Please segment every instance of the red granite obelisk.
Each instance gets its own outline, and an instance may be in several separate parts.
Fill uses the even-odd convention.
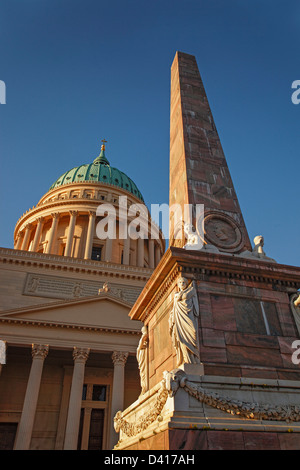
[[[203,204],[205,213],[204,229],[205,233],[205,243],[211,243],[222,251],[237,252],[252,249],[238,200],[223,151],[196,61],[194,56],[177,51],[171,69],[171,98],[170,121],[170,176],[169,205],[180,204],[183,212],[184,204]],[[172,223],[171,225],[170,244],[174,244]],[[195,227],[195,217],[193,223]]]

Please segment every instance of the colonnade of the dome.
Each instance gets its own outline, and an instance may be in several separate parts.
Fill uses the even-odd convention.
[[[153,239],[153,223],[150,218],[144,225],[145,232],[143,237],[134,239],[128,235],[128,231],[124,231],[124,222],[119,213],[119,197],[125,195],[128,208],[133,204],[141,204],[141,201],[119,188],[109,185],[86,183],[73,183],[50,191],[39,201],[38,205],[26,212],[16,224],[14,248],[27,251],[31,251],[77,258],[94,260],[134,266],[154,268],[159,262],[164,250],[164,242],[161,231],[156,225],[156,237]],[[97,215],[98,206],[109,203],[115,210],[116,215],[115,226],[115,238],[99,238],[97,232],[97,225],[104,217]],[[133,220],[132,216],[125,220],[128,225]]]

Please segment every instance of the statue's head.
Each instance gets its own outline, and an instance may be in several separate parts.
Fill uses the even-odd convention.
[[[147,328],[146,326],[143,326],[141,330],[142,334],[147,334],[148,329]]]
[[[180,276],[177,282],[177,285],[180,290],[183,290],[187,288],[188,284],[188,279],[184,278],[186,277],[181,276],[181,278]]]
[[[254,238],[254,243],[257,247],[257,245],[263,246],[264,244],[264,239],[262,235],[259,235]]]
[[[300,309],[300,292],[298,291],[295,295],[294,293],[293,300],[294,306]]]

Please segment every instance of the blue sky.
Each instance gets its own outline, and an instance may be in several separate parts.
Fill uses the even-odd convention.
[[[266,254],[284,264],[300,266],[299,236],[300,232],[299,191],[300,105],[291,103],[292,81],[300,79],[300,3],[295,0],[158,0],[2,0],[0,10],[0,79],[6,83],[6,105],[0,105],[1,206],[0,246],[12,247],[14,226],[19,217],[36,203],[62,173],[80,164],[91,162],[100,153],[101,139],[108,140],[106,154],[111,164],[128,174],[141,190],[148,206],[152,203],[168,203],[170,69],[176,50],[195,55],[208,97],[251,240],[258,234],[264,235]]]

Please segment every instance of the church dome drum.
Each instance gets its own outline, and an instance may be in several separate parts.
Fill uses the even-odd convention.
[[[149,231],[144,238],[131,239],[126,231],[128,237],[124,239],[124,227],[119,212],[119,198],[126,196],[128,209],[133,204],[144,204],[144,199],[136,184],[123,172],[111,166],[105,154],[105,146],[103,143],[99,156],[90,163],[77,166],[64,173],[53,183],[48,191],[40,200],[37,205],[25,212],[17,222],[14,235],[14,248],[27,251],[32,251],[49,254],[121,264],[153,269],[158,263],[165,249],[165,244],[161,231],[157,226],[158,237],[151,240],[151,228],[153,224],[148,210],[145,205],[145,211],[148,215],[146,222]],[[115,239],[108,238],[100,239],[97,235],[97,224],[104,217],[97,214],[97,208],[103,204],[109,204],[114,206],[116,215],[116,234]],[[128,216],[127,225],[132,221]]]

